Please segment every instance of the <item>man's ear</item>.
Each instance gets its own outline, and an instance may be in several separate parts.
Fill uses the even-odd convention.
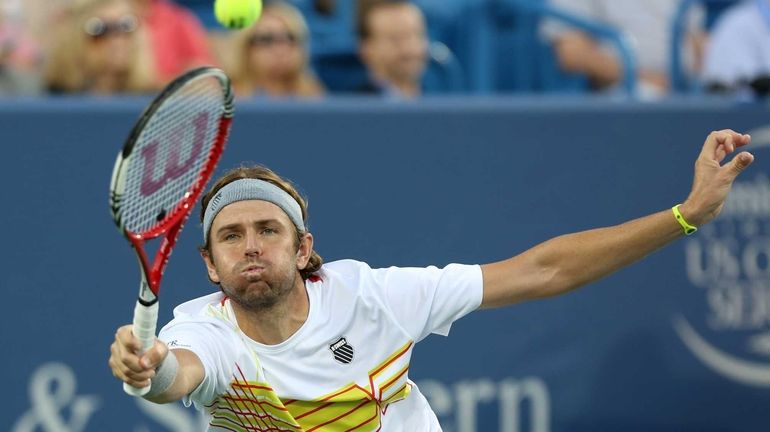
[[[208,276],[211,282],[215,284],[219,284],[220,280],[211,256],[208,250],[201,248],[200,250],[200,254],[206,266]]]
[[[313,238],[312,234],[308,232],[302,235],[296,256],[296,262],[298,270],[304,270],[307,266],[313,251]]]

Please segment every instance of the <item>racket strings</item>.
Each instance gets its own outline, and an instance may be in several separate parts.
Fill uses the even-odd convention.
[[[210,158],[216,141],[225,107],[223,89],[218,79],[213,77],[202,77],[188,82],[163,101],[148,121],[137,139],[126,177],[126,183],[122,200],[122,220],[125,228],[132,232],[139,234],[151,231],[181,208],[199,180],[200,175]],[[188,202],[189,207],[195,202]]]

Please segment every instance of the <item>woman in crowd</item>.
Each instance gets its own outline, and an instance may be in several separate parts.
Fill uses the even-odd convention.
[[[261,17],[252,27],[237,34],[234,41],[235,56],[230,74],[233,80],[236,94],[243,98],[262,95],[269,97],[319,97],[325,93],[325,89],[309,68],[309,56],[307,47],[308,31],[306,23],[300,12],[292,6],[282,2],[266,3]]]
[[[147,92],[157,88],[147,36],[129,0],[75,0],[72,5],[54,24],[56,35],[51,40],[48,51],[48,63],[45,73],[46,82],[49,90],[54,93],[79,93],[102,94]]]

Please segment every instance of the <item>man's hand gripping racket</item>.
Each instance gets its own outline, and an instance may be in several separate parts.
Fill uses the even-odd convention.
[[[141,345],[141,353],[154,345],[158,310],[158,299],[161,278],[167,262],[182,227],[211,176],[223,151],[233,117],[233,98],[229,79],[220,69],[204,67],[189,72],[172,81],[143,112],[118,156],[113,171],[110,188],[110,207],[115,223],[134,248],[140,263],[141,279],[139,294],[134,312],[133,333]],[[163,236],[153,261],[149,262],[144,242]],[[129,395],[140,396],[146,394],[150,387],[137,388],[124,383],[124,389]]]

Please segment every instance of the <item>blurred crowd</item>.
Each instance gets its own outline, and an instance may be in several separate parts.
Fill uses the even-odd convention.
[[[473,62],[479,62],[483,33],[498,47],[489,51],[487,62],[505,65],[510,53],[523,49],[522,44],[505,43],[505,34],[482,29],[470,19],[484,2],[475,0],[307,0],[265,1],[261,18],[249,28],[233,32],[205,24],[199,11],[214,1],[151,0],[0,0],[0,96],[30,96],[60,94],[86,94],[101,95],[153,93],[183,71],[202,65],[222,66],[232,78],[238,98],[320,98],[332,93],[358,93],[393,98],[414,98],[428,92],[478,92],[466,81]],[[609,93],[618,91],[629,73],[636,77],[634,93],[649,98],[663,97],[675,91],[671,54],[677,55],[690,92],[725,94],[743,98],[765,97],[770,91],[770,0],[644,0],[503,0],[483,12],[509,30],[507,35],[520,33],[523,21],[510,18],[500,5],[506,3],[536,24],[530,30],[539,46],[528,61],[543,63],[542,56],[548,57],[561,77],[577,78],[582,92]],[[621,36],[634,63],[628,62],[604,29]],[[430,69],[437,69],[444,84],[429,86]],[[336,25],[337,38],[329,38],[329,25]],[[506,90],[491,84],[491,92]],[[495,73],[504,75],[510,72],[499,68]],[[539,7],[521,8],[525,2]],[[636,70],[625,70],[632,63]]]

